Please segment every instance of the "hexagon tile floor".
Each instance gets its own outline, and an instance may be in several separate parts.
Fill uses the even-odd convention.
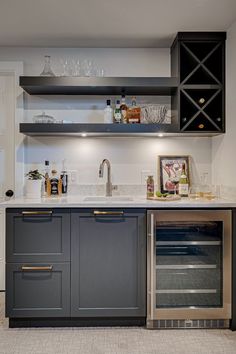
[[[0,293],[0,354],[191,354],[236,354],[236,333],[229,330],[149,330],[142,328],[72,328],[12,329],[8,329],[8,320],[4,318],[4,293]]]

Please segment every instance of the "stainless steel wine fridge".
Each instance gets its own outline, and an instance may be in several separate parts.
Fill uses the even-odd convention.
[[[165,210],[157,211],[149,210],[148,214],[147,279],[147,328],[228,328],[231,316],[231,211],[227,210]]]

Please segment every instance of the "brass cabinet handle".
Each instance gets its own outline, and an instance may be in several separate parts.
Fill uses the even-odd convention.
[[[92,213],[96,216],[107,216],[105,215],[110,216],[110,215],[113,216],[120,216],[124,215],[124,212],[122,211],[98,211],[96,210]]]
[[[53,267],[52,265],[50,266],[22,266],[21,269],[23,271],[52,271]]]
[[[39,216],[48,215],[52,215],[53,211],[22,211],[22,215],[25,216],[30,216],[41,215]]]

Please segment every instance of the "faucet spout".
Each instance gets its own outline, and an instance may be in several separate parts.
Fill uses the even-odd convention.
[[[99,177],[102,178],[103,177],[103,173],[104,169],[102,164],[100,164],[99,169]]]
[[[106,191],[106,196],[112,196],[112,191],[113,187],[111,181],[111,165],[109,160],[104,158],[99,167],[99,176],[100,178],[103,177],[104,171],[104,165],[108,166],[107,167],[107,174]]]

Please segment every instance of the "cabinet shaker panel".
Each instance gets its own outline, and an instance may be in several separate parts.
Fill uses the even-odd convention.
[[[146,267],[145,258],[146,247],[145,226],[145,215],[143,211],[119,211],[106,211],[107,214],[103,214],[104,210],[98,211],[98,214],[94,215],[94,210],[85,210],[84,212],[72,211],[72,273],[71,277],[72,281],[72,316],[80,316],[84,317],[91,316],[97,317],[116,316],[145,316],[145,271]]]
[[[25,210],[21,209],[7,209],[7,216],[6,230],[7,234],[7,262],[60,262],[70,261],[70,213],[65,209],[45,209],[33,210],[29,209]]]

